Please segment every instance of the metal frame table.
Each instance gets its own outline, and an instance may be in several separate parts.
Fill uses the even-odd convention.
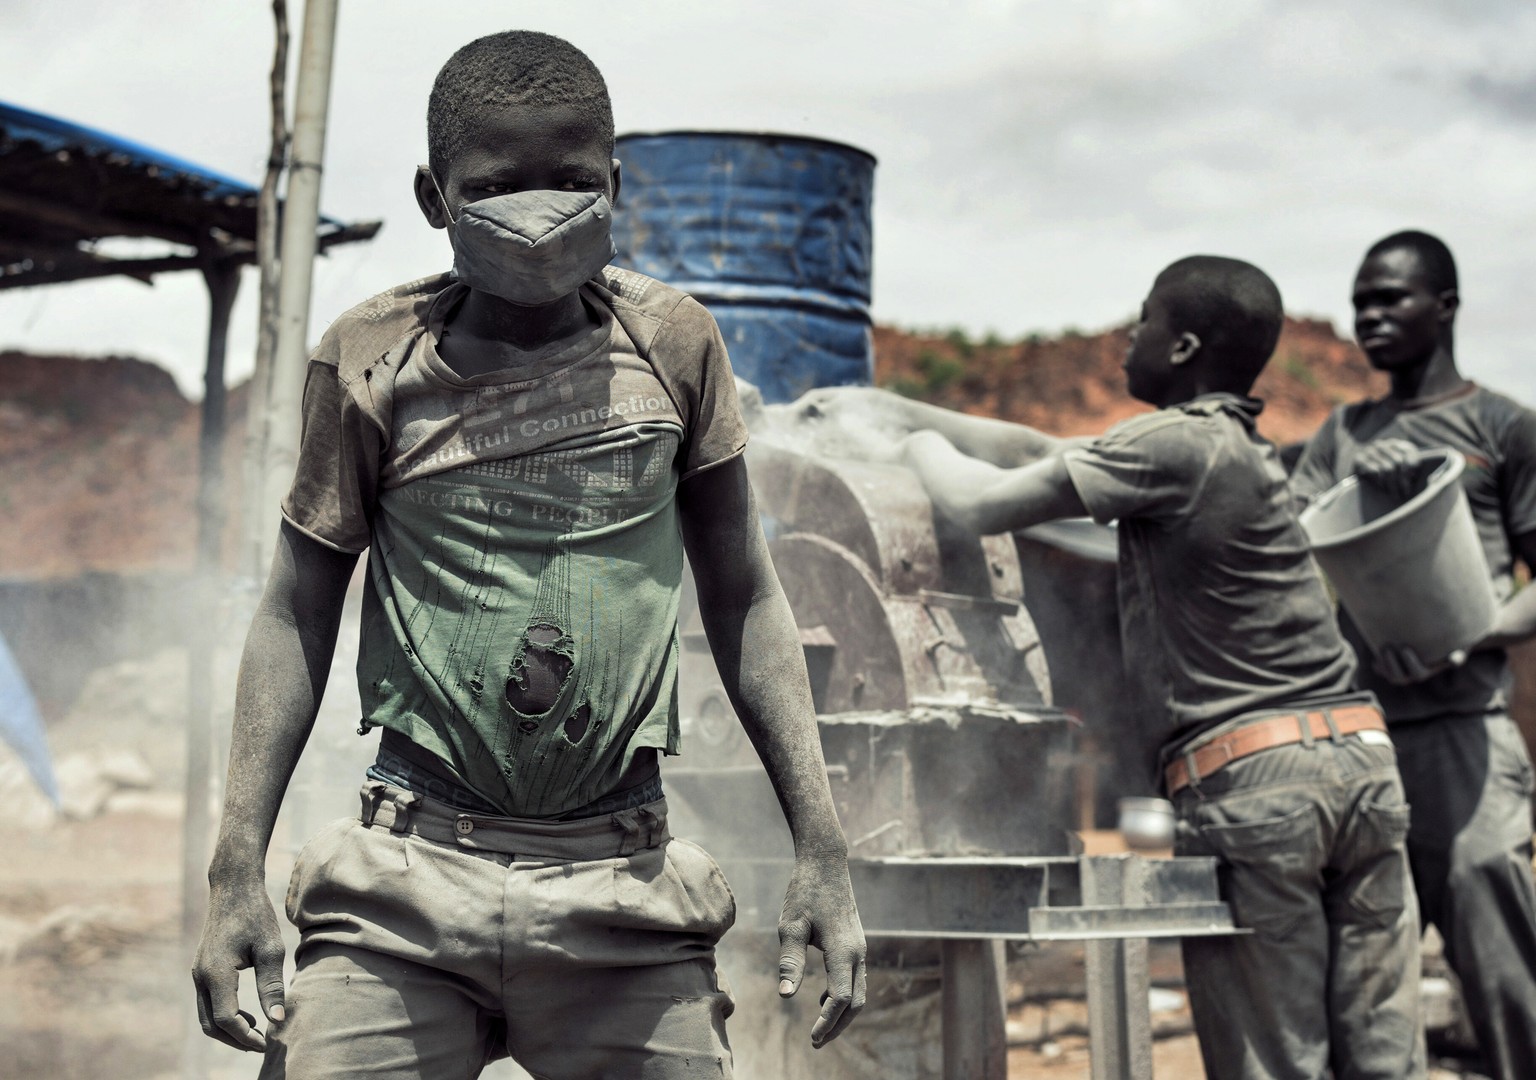
[[[1152,1080],[1148,939],[1241,935],[1218,891],[1215,859],[1188,857],[1150,859],[1134,855],[1103,856],[851,858],[850,872],[867,936],[939,939],[941,951],[944,1079],[949,1080],[1005,1080],[1006,1054],[1003,942],[1085,940],[1092,1080]],[[792,863],[783,859],[726,859],[720,860],[738,896],[742,926],[772,932]]]

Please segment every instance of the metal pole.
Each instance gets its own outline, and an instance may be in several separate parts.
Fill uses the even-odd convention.
[[[262,472],[259,536],[262,547],[258,562],[261,573],[270,564],[279,523],[279,505],[292,479],[298,453],[301,401],[306,369],[308,322],[314,257],[316,253],[321,179],[338,0],[307,0],[305,11],[295,98],[287,195],[283,210],[277,332],[267,404],[267,439]]]
[[[203,272],[211,300],[199,442],[198,533],[197,566],[201,576],[212,575],[220,565],[227,511],[225,494],[224,447],[226,424],[226,391],[224,374],[230,317],[240,281],[240,262],[214,254],[205,264]]]
[[[941,988],[943,1071],[944,1080],[1005,1080],[1007,1071],[1005,964],[1002,940],[945,939],[941,940]]]
[[[1152,1080],[1148,942],[1145,938],[1112,938],[1087,941],[1085,948],[1092,1080]],[[1141,907],[1150,903],[1146,862],[1135,857],[1085,857],[1080,861],[1082,902],[1086,906],[1111,907]]]

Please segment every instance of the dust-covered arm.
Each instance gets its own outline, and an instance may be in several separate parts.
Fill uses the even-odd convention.
[[[976,533],[984,535],[1015,531],[1057,519],[1083,516],[1087,512],[1060,453],[1019,468],[1003,469],[965,454],[934,431],[910,435],[901,446],[901,460],[916,472],[939,512]]]
[[[210,896],[208,913],[193,970],[200,1022],[206,1035],[239,1049],[262,1051],[266,1036],[238,1003],[239,970],[253,967],[262,1015],[272,1022],[283,1021],[283,947],[276,917],[266,891],[265,864],[267,850],[283,795],[318,711],[332,657],[343,601],[356,556],[338,553],[283,524],[271,573],[246,640],[239,673],[224,813],[209,874]]]
[[[1501,440],[1503,461],[1499,469],[1501,516],[1509,525],[1511,545],[1532,579],[1536,579],[1536,527],[1531,526],[1536,517],[1536,413],[1522,409]],[[1536,588],[1530,581],[1505,603],[1498,614],[1491,634],[1481,643],[1481,647],[1501,648],[1536,637]]]
[[[1491,632],[1478,644],[1477,648],[1503,648],[1536,637],[1536,586],[1527,584],[1500,608]],[[1536,532],[1525,532],[1514,537],[1514,547],[1529,571],[1536,575]]]
[[[798,631],[768,553],[743,459],[738,457],[684,480],[678,491],[683,535],[697,587],[700,613],[724,687],[772,782],[794,841],[795,862],[780,922],[780,994],[791,996],[801,984],[808,944],[822,950],[828,978],[828,996],[810,1035],[818,1047],[841,1033],[865,1001],[865,942],[849,880],[846,843],[832,801]]]
[[[788,407],[804,422],[823,420],[830,423],[863,422],[894,438],[925,430],[938,433],[968,456],[1004,468],[1017,467],[1091,440],[1083,438],[1060,438],[1021,424],[992,418],[975,416],[910,399],[886,390],[869,387],[840,387],[813,389]]]

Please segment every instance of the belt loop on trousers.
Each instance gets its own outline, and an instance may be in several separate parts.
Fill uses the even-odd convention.
[[[618,855],[622,857],[630,855],[641,848],[640,839],[641,826],[638,811],[633,808],[614,813],[611,817],[612,824],[624,832],[619,842]]]
[[[1344,737],[1334,716],[1332,708],[1324,706],[1321,710],[1322,715],[1328,727],[1332,741],[1337,744],[1344,742]]]
[[[1296,716],[1301,742],[1304,747],[1309,750],[1313,749],[1315,745],[1315,737],[1312,730],[1311,714],[1304,712],[1298,712]]]
[[[662,819],[648,807],[640,807],[616,812],[611,817],[612,824],[624,833],[620,840],[618,856],[628,856],[640,850],[657,846],[660,841],[660,828]]]
[[[422,795],[417,792],[398,791],[393,800],[395,815],[391,827],[391,832],[399,834],[407,831],[412,810],[422,801]]]
[[[1194,791],[1197,797],[1202,796],[1200,784],[1201,777],[1197,767],[1193,750],[1186,750],[1183,755],[1186,774],[1186,785]]]
[[[639,811],[644,827],[647,848],[657,846],[661,843],[664,824],[664,819],[648,807],[641,807]]]
[[[386,786],[382,781],[374,780],[368,780],[363,786],[361,793],[361,807],[360,820],[366,826],[370,826],[377,815],[377,809],[382,799]]]

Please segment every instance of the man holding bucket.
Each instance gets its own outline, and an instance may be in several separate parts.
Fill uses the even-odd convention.
[[[1408,849],[1423,919],[1438,927],[1489,1069],[1500,1080],[1536,1077],[1536,888],[1532,876],[1532,767],[1522,736],[1507,712],[1507,645],[1536,635],[1536,587],[1514,594],[1514,560],[1536,570],[1536,413],[1462,377],[1453,356],[1453,324],[1459,301],[1455,264],[1445,243],[1423,232],[1400,232],[1371,247],[1354,281],[1355,331],[1373,367],[1389,373],[1392,391],[1383,398],[1340,407],[1309,441],[1292,478],[1293,488],[1310,500],[1349,475],[1402,494],[1424,477],[1423,451],[1448,448],[1466,459],[1461,478],[1496,596],[1504,603],[1484,637],[1451,643],[1446,656],[1418,656],[1413,649],[1389,644],[1372,650],[1346,609],[1340,623],[1362,658],[1375,655],[1375,664],[1360,667],[1364,686],[1377,694],[1387,716],[1412,814]],[[1426,600],[1405,581],[1399,594],[1405,606]]]

